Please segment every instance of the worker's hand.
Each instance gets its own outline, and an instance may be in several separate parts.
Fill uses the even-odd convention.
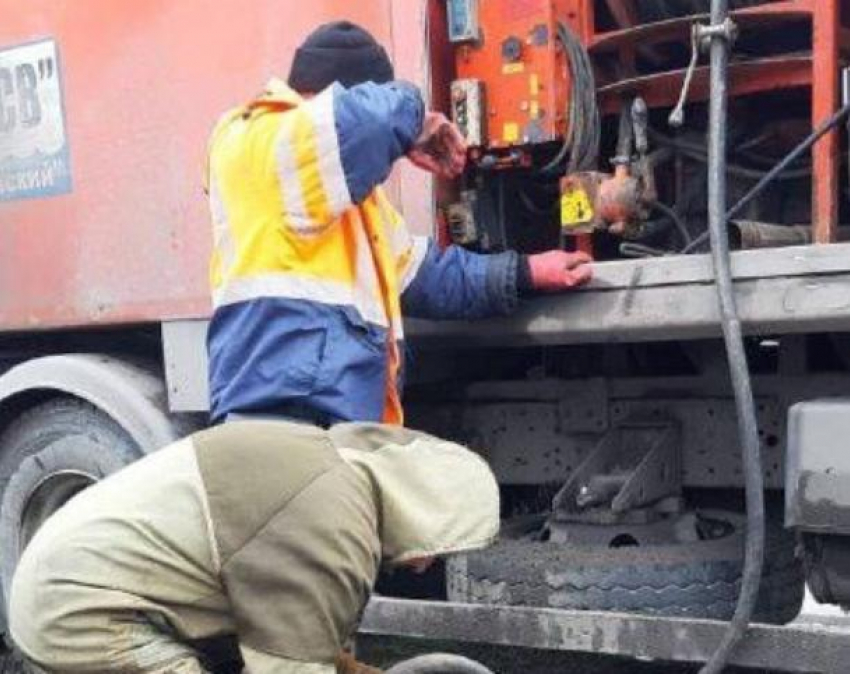
[[[337,657],[335,663],[337,674],[382,674],[382,670],[370,666],[360,662],[350,653],[346,651],[341,651]]]
[[[411,162],[418,167],[444,179],[451,179],[460,175],[465,167],[466,159],[466,143],[459,129],[442,114],[435,112],[426,112],[423,124],[422,132],[407,155]]]
[[[558,292],[574,288],[584,284],[591,280],[592,276],[591,257],[583,252],[569,252],[558,250],[553,250],[528,256],[529,270],[533,289],[540,292]]]

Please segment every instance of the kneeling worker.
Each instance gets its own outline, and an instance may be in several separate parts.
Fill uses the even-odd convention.
[[[28,659],[49,672],[159,672],[196,673],[206,671],[193,641],[234,634],[250,674],[333,673],[335,659],[350,638],[371,591],[381,561],[422,569],[433,557],[487,546],[497,535],[499,502],[496,481],[483,459],[457,445],[402,428],[368,424],[342,424],[328,431],[284,422],[245,421],[200,432],[147,457],[77,495],[43,525],[24,552],[11,587],[9,619],[12,637]]]

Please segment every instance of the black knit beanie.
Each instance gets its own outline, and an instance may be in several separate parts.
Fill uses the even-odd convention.
[[[394,79],[393,66],[385,50],[368,31],[348,21],[337,21],[322,25],[310,34],[296,52],[288,79],[289,84],[295,91],[318,93],[334,82],[338,82],[347,88],[368,81],[384,83]]]

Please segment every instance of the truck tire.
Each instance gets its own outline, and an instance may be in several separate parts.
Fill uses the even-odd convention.
[[[741,514],[713,512],[703,513],[730,523],[729,533],[719,538],[678,545],[635,547],[569,546],[531,540],[509,528],[501,541],[489,549],[450,558],[447,564],[448,599],[457,602],[539,606],[575,610],[628,612],[659,616],[729,620],[734,612],[743,568],[744,519]],[[782,625],[798,616],[804,597],[804,575],[801,561],[797,558],[795,537],[774,523],[768,525],[764,574],[754,621]]]
[[[412,658],[396,664],[385,671],[385,674],[494,674],[491,670],[480,663],[460,655],[443,653],[433,653]]]
[[[24,660],[20,653],[16,650],[12,648],[7,648],[0,656],[0,674],[37,674]]]
[[[87,402],[69,397],[60,397],[45,402],[23,413],[8,426],[0,437],[0,488],[3,494],[0,509],[0,572],[4,599],[2,608],[5,617],[10,584],[21,553],[37,529],[50,515],[81,490],[142,456],[140,448],[115,421]]]

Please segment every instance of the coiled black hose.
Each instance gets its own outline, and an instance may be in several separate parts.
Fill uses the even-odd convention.
[[[565,169],[567,173],[594,168],[598,157],[601,132],[601,123],[599,110],[596,98],[596,83],[590,58],[583,44],[564,22],[558,22],[557,38],[564,50],[571,78],[571,88],[567,112],[568,126],[564,142],[556,156],[540,170],[544,173],[563,172],[562,164],[569,153],[569,158]]]
[[[675,209],[661,202],[653,202],[652,207],[667,216],[673,223],[682,240],[683,247],[687,247],[691,243],[692,239],[691,235],[684,221]]]

